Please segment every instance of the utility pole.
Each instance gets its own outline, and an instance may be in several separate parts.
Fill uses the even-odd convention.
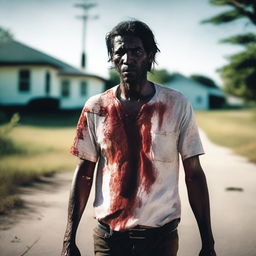
[[[82,3],[78,3],[73,6],[83,9],[83,13],[81,16],[77,16],[77,18],[82,19],[83,24],[82,29],[82,50],[81,63],[81,67],[82,69],[86,69],[86,62],[87,64],[85,49],[86,28],[87,21],[90,19],[96,19],[99,17],[97,16],[90,16],[88,12],[89,12],[89,9],[93,8],[98,4],[94,3],[87,3],[87,0],[81,0],[84,2]]]

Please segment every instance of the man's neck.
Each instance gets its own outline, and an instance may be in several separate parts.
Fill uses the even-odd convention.
[[[122,82],[120,83],[119,90],[119,98],[123,100],[130,101],[142,101],[146,98],[154,95],[154,88],[150,82],[146,80],[145,81],[145,82],[138,84],[130,84]]]

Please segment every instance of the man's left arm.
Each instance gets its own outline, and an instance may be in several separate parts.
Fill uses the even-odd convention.
[[[205,175],[203,170],[200,164],[199,158],[198,156],[194,156],[183,160],[183,164],[185,172],[185,178],[188,194],[189,202],[190,204],[198,224],[202,242],[202,248],[200,252],[199,256],[215,256],[216,254],[214,248],[214,240],[211,227],[210,214],[209,197],[207,184]]]

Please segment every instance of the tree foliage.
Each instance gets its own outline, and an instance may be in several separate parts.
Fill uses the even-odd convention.
[[[224,83],[224,90],[233,95],[249,100],[256,101],[256,35],[253,33],[246,33],[244,34],[235,35],[221,40],[222,43],[226,43],[240,45],[244,47],[244,50],[238,53],[228,57],[229,63],[218,70]],[[240,19],[244,19],[251,24],[256,25],[256,0],[211,0],[209,1],[212,5],[224,7],[229,7],[225,11],[215,16],[205,20],[201,23],[211,23],[217,25],[230,23]]]
[[[0,43],[2,42],[6,42],[12,40],[13,40],[13,34],[8,30],[2,27],[0,27]]]
[[[243,18],[244,16],[237,11],[235,10],[229,10],[231,11],[227,11],[213,17],[202,22],[203,23],[209,23],[209,22],[214,24],[217,25],[233,21],[239,18]]]
[[[218,88],[218,87],[214,81],[210,78],[203,75],[198,74],[194,74],[190,76],[192,79],[202,84],[212,88]]]
[[[165,69],[159,69],[157,70],[158,69],[151,71],[153,72],[148,73],[148,79],[153,82],[160,84],[164,84],[168,82],[173,78],[173,74],[168,71]]]
[[[203,21],[201,22],[204,23],[212,23],[217,25],[234,21],[238,19],[244,18],[249,19],[255,26],[256,24],[256,1],[254,0],[209,0],[210,4],[217,6],[227,7],[231,7],[229,9],[222,13],[210,18]]]
[[[221,78],[223,79],[224,83],[224,90],[229,93],[234,95],[240,97],[250,100],[256,100],[256,43],[248,48],[244,51],[229,57],[230,63],[221,68],[220,69]]]
[[[172,79],[175,74],[174,73],[170,73],[168,70],[164,69],[157,69],[150,72],[149,71],[148,76],[147,78],[151,81],[160,84],[164,84],[168,82]],[[109,78],[106,84],[106,89],[108,89],[120,83],[120,80],[119,75],[115,69],[111,69],[109,72]]]
[[[226,38],[220,41],[222,43],[227,43],[240,45],[247,46],[251,44],[255,44],[256,42],[256,35],[252,33],[248,33],[246,34],[233,36],[228,38]]]
[[[109,72],[109,78],[106,83],[106,89],[109,89],[114,86],[120,83],[120,80],[119,75],[115,69],[111,69]]]

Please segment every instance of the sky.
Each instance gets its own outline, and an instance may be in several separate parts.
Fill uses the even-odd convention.
[[[211,6],[207,0],[82,0],[0,0],[0,26],[10,30],[16,40],[42,51],[74,66],[79,68],[82,45],[82,21],[76,17],[82,14],[82,10],[73,6],[84,1],[96,3],[97,7],[90,10],[90,16],[98,16],[98,19],[89,19],[87,23],[86,34],[87,71],[107,78],[110,66],[105,45],[105,35],[119,22],[127,19],[134,18],[141,20],[148,24],[154,33],[156,40],[161,51],[157,56],[157,69],[164,68],[171,72],[178,72],[188,76],[192,74],[201,74],[211,77],[221,86],[221,80],[216,70],[227,63],[226,57],[241,50],[241,47],[218,43],[220,39],[243,32],[249,32],[254,28],[242,21],[235,22],[229,25],[217,26],[211,24],[201,25],[200,21],[226,10],[222,7]]]

